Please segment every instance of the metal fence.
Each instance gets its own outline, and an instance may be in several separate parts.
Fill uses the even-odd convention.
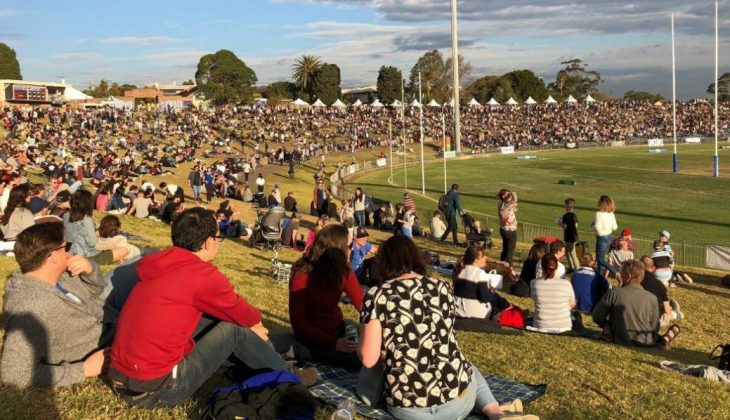
[[[346,181],[351,177],[367,171],[378,170],[387,170],[388,166],[378,165],[376,161],[367,161],[346,166],[337,171],[330,177],[331,185],[331,192],[340,199],[349,198],[353,193],[357,185],[350,186]],[[707,247],[702,245],[688,244],[683,241],[676,243],[672,243],[672,249],[675,254],[675,264],[681,266],[707,268]],[[562,238],[563,232],[562,227],[541,225],[525,222],[518,222],[518,241],[524,243],[532,243],[534,238],[541,237],[555,237]],[[653,245],[654,240],[643,238],[633,238],[636,245],[634,252],[636,258],[646,255],[650,255],[654,250]],[[483,222],[486,228],[498,226],[499,222],[496,216],[470,211],[475,218]],[[424,226],[431,220],[433,211],[436,207],[435,202],[432,209],[417,209],[416,213]],[[595,237],[593,232],[579,231],[581,240],[588,242],[590,250],[595,248]],[[382,197],[373,197],[374,200],[390,202]],[[426,160],[426,163],[440,162],[440,159]],[[403,163],[394,165],[394,169],[402,169]],[[417,161],[408,163],[408,167],[421,163]],[[421,196],[416,191],[412,193]],[[391,212],[394,207],[391,203]],[[435,201],[429,197],[424,198]]]

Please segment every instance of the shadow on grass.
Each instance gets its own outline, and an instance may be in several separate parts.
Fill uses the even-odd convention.
[[[41,389],[22,389],[11,386],[0,386],[0,418],[5,419],[57,419],[61,417],[56,406],[55,392],[51,390]]]

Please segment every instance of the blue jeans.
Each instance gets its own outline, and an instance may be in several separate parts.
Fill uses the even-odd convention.
[[[596,236],[596,258],[599,267],[608,270],[614,277],[618,271],[612,265],[607,262],[606,256],[609,251],[612,241],[612,237],[610,234],[603,236]]]
[[[274,349],[270,342],[265,342],[251,330],[231,323],[217,321],[203,316],[195,332],[196,344],[194,350],[180,361],[177,365],[177,374],[172,376],[157,391],[137,397],[119,395],[124,400],[131,405],[144,408],[161,407],[171,407],[179,404],[192,396],[221,366],[232,355],[249,368],[253,370],[268,368],[274,370],[291,371],[291,368]]]
[[[356,223],[356,226],[363,227],[366,225],[366,215],[364,210],[360,210],[362,211],[355,211],[354,214],[355,219]]]
[[[193,185],[192,188],[193,192],[193,196],[194,200],[196,200],[200,199],[201,191],[201,185]]]
[[[472,380],[467,389],[466,393],[459,397],[442,405],[425,408],[410,408],[394,407],[388,406],[388,412],[396,418],[406,420],[416,420],[461,419],[467,417],[472,411],[482,414],[485,407],[490,404],[496,401],[485,379],[478,369],[472,365],[473,374]]]

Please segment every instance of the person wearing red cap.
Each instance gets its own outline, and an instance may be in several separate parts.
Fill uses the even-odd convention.
[[[632,252],[636,250],[636,245],[632,238],[632,231],[629,229],[622,229],[621,236],[613,240],[611,246],[611,250],[617,250],[621,249],[620,244],[621,241],[625,241],[628,245],[627,250],[632,251]]]

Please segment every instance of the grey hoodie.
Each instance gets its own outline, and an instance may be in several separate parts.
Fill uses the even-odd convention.
[[[5,334],[0,365],[0,377],[3,383],[26,387],[60,387],[82,382],[84,378],[83,359],[99,347],[102,334],[103,312],[103,301],[99,296],[104,288],[105,284],[97,266],[92,262],[92,274],[72,277],[66,272],[59,279],[58,283],[82,301],[77,303],[54,287],[38,279],[24,275],[18,270],[6,281],[3,307]]]

